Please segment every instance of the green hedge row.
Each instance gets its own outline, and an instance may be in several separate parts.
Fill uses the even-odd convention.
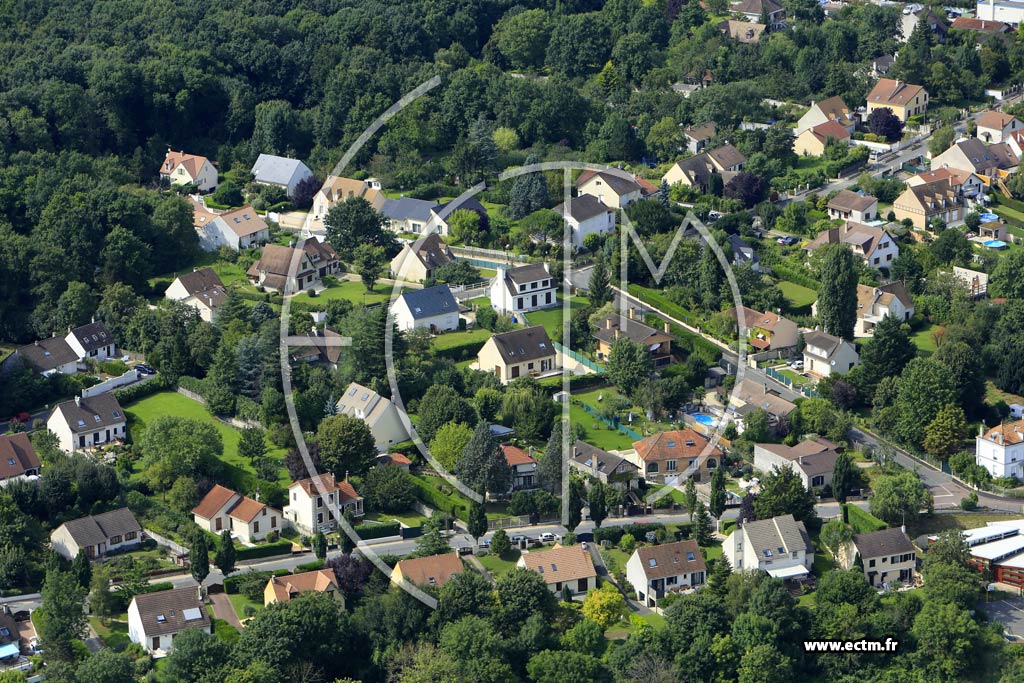
[[[777,277],[798,284],[816,291],[820,291],[821,286],[820,282],[816,281],[805,274],[789,268],[780,264],[770,266]]]
[[[379,524],[362,524],[355,527],[354,529],[361,539],[366,540],[400,535],[401,526],[399,522],[395,521]]]
[[[287,570],[282,570],[255,572],[249,572],[224,578],[224,591],[228,594],[237,594],[239,591],[239,583],[243,581],[253,580],[253,577],[259,577],[268,580],[272,576],[286,576],[291,573]]]
[[[442,349],[435,350],[435,354],[439,357],[448,358],[456,362],[472,359],[476,358],[478,352],[486,342],[486,340],[473,340]]]
[[[843,506],[847,516],[847,522],[853,529],[855,533],[868,533],[882,530],[889,527],[886,523],[868,512],[854,505],[847,504]]]
[[[291,553],[292,544],[291,540],[283,539],[278,541],[257,546],[244,548],[236,552],[236,560],[241,561],[267,557]]]
[[[209,384],[206,379],[201,379],[189,376],[181,376],[178,380],[178,386],[186,390],[194,393],[205,398],[209,388]]]
[[[601,374],[572,376],[569,381],[569,387],[571,391],[597,387],[608,383],[606,375]],[[562,390],[562,376],[553,376],[539,380],[538,384],[552,394]]]
[[[168,389],[172,387],[172,382],[163,375],[159,375],[145,382],[140,382],[117,389],[113,392],[115,398],[122,404],[126,404]]]
[[[324,568],[325,564],[324,560],[319,559],[296,566],[294,573],[300,573],[319,570]]]
[[[409,479],[413,482],[416,498],[426,505],[446,513],[451,514],[464,522],[468,522],[469,514],[469,508],[467,503],[448,496],[435,488],[428,482],[415,475],[410,475]]]
[[[646,534],[653,531],[664,530],[665,528],[664,524],[658,523],[639,523],[626,526],[620,526],[597,529],[594,532],[594,541],[600,543],[606,540],[617,546],[623,535],[627,533],[631,535],[638,541],[642,542],[646,541]]]

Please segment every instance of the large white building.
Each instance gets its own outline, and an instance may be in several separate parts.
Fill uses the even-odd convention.
[[[584,238],[588,235],[594,233],[600,234],[613,232],[615,228],[615,210],[605,204],[597,197],[587,194],[583,194],[570,200],[568,210],[564,203],[557,205],[553,210],[563,216],[570,227],[573,245],[578,248],[582,247]]]
[[[300,532],[309,535],[319,530],[325,533],[337,529],[338,525],[337,520],[343,516],[345,510],[349,510],[357,517],[363,516],[363,500],[348,480],[337,481],[331,473],[325,473],[316,477],[293,482],[288,489],[288,504],[283,510],[284,518]]]
[[[294,198],[295,189],[299,183],[314,176],[312,172],[304,163],[299,160],[267,154],[260,154],[251,170],[255,183],[280,187],[285,190],[289,198]]]
[[[512,315],[518,313],[553,307],[558,304],[556,295],[558,282],[551,274],[548,263],[524,265],[510,269],[499,267],[489,290],[489,297],[492,307],[500,313]]]
[[[990,472],[993,477],[1016,477],[1024,480],[1024,419],[1002,424],[986,431],[982,426],[976,439],[976,462]]]

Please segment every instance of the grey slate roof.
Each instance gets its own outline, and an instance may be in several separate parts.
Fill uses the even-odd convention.
[[[746,535],[750,545],[750,551],[756,554],[759,560],[787,556],[792,552],[802,550],[806,552],[812,552],[811,543],[804,524],[795,520],[792,515],[787,514],[769,519],[749,522],[745,522],[742,528]]]
[[[906,534],[900,528],[894,527],[874,532],[854,535],[853,541],[862,558],[871,558],[886,555],[891,555],[915,552],[915,548]]]
[[[530,264],[507,270],[506,277],[517,285],[524,284],[551,278],[551,275],[543,264]]]
[[[585,194],[571,199],[569,209],[570,216],[578,222],[582,222],[599,215],[614,211],[594,196]],[[552,209],[561,216],[564,212],[565,204],[561,203]]]
[[[384,203],[381,212],[390,219],[398,221],[405,220],[413,220],[425,222],[430,218],[431,212],[438,207],[435,202],[406,197],[398,199],[387,199]]]
[[[136,595],[133,599],[137,606],[145,634],[149,637],[175,633],[188,628],[200,628],[209,627],[211,623],[203,602],[199,598],[196,586]]]
[[[599,340],[612,345],[617,339],[616,333],[636,343],[645,345],[650,343],[651,336],[669,336],[637,320],[632,320],[614,312],[599,321],[594,337]],[[610,328],[608,324],[610,320]]]
[[[405,302],[413,318],[418,319],[428,318],[459,311],[459,307],[447,284],[442,284],[423,289],[404,292],[401,297]]]
[[[103,514],[76,519],[63,523],[65,528],[79,547],[91,546],[107,542],[109,538],[131,532],[141,533],[141,527],[129,509],[125,507]]]
[[[94,322],[72,329],[70,332],[79,342],[87,352],[115,343],[113,335],[108,330],[102,322]]]
[[[420,242],[418,247],[415,247],[415,243],[410,244],[410,248],[414,249],[414,253],[427,269],[435,269],[440,268],[456,259],[449,248],[436,233],[431,233]]]
[[[544,327],[540,326],[514,330],[506,333],[493,335],[492,337],[499,354],[506,363],[521,363],[548,357],[556,354],[554,347]]]
[[[60,413],[73,433],[79,433],[90,432],[117,424],[123,424],[126,420],[120,405],[113,393],[104,393],[86,398],[80,398],[59,404],[53,409]]]
[[[593,464],[596,460],[598,473],[613,474],[624,461],[634,472],[640,470],[637,466],[621,457],[610,453],[578,439],[573,446],[572,461],[589,471],[593,469]]]
[[[747,263],[756,264],[760,261],[758,256],[751,246],[746,243],[738,234],[730,234],[729,239],[734,256],[734,262],[739,263]]]
[[[304,170],[303,175],[312,175],[310,169],[300,160],[266,154],[260,154],[251,171],[257,182],[287,186],[298,170]]]
[[[51,337],[19,348],[16,353],[38,372],[45,372],[53,370],[65,364],[75,362],[79,359],[76,353],[63,337]]]

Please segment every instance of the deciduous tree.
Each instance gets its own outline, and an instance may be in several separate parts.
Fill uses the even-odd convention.
[[[330,416],[322,421],[317,429],[317,440],[321,460],[325,469],[333,473],[336,478],[341,479],[348,475],[361,475],[368,471],[374,461],[376,450],[373,437],[366,422],[351,416],[342,414]]]

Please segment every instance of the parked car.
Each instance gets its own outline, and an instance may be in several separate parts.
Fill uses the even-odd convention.
[[[481,540],[479,543],[479,548],[484,549],[489,549],[491,544],[490,540]]]
[[[799,239],[793,236],[784,235],[776,240],[778,244],[785,246],[791,246],[797,244],[799,241]]]
[[[463,555],[469,555],[473,553],[473,546],[460,546],[457,550],[458,555],[462,556]]]
[[[151,375],[156,374],[156,371],[151,367],[145,364],[139,364],[135,366],[136,370],[141,373],[147,375]]]
[[[548,532],[540,534],[540,540],[543,542],[551,542],[560,541],[561,537],[560,535]]]
[[[529,537],[522,535],[513,535],[510,540],[514,544],[520,544],[525,541],[529,543]]]
[[[798,360],[794,362],[792,367],[797,370],[803,370],[804,366],[804,364],[803,360]]]

